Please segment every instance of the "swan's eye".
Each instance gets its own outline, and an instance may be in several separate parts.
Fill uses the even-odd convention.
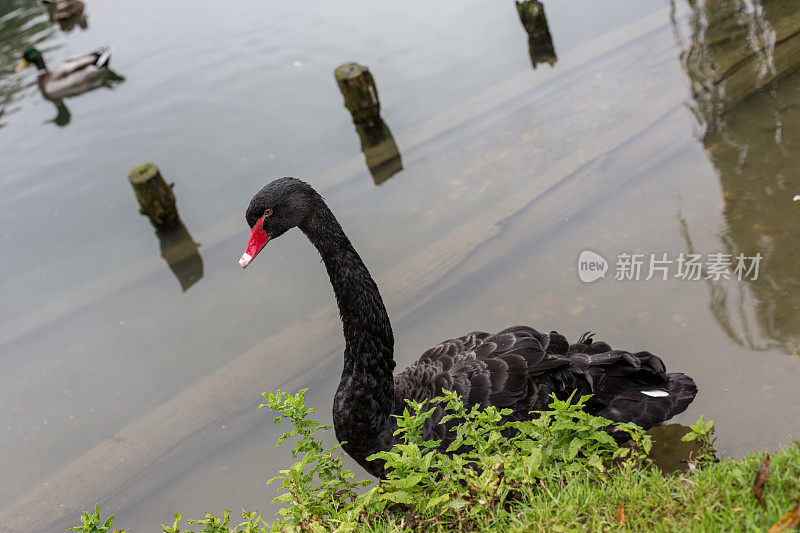
[[[264,213],[264,216],[267,217],[271,216],[273,214],[273,210],[271,209],[266,209]]]

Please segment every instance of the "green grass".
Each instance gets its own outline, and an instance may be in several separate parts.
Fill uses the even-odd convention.
[[[398,420],[398,432],[405,442],[377,455],[393,468],[390,478],[381,482],[355,480],[352,472],[345,469],[337,447],[325,451],[315,434],[331,429],[308,418],[315,411],[305,406],[303,390],[295,396],[279,391],[265,394],[266,406],[279,413],[276,422],[288,419],[293,427],[279,440],[297,439],[291,454],[298,460],[270,482],[280,483],[277,500],[285,504],[276,521],[269,524],[258,514],[245,512],[242,522],[231,525],[228,511],[218,517],[210,514],[200,521],[188,521],[190,529],[182,530],[179,512],[171,525],[161,525],[164,533],[300,531],[374,532],[539,531],[766,531],[795,506],[800,496],[800,442],[796,441],[772,455],[770,473],[763,491],[764,510],[752,494],[753,481],[765,455],[757,452],[738,461],[717,462],[713,452],[713,423],[700,420],[685,438],[698,441],[700,452],[690,460],[690,470],[673,474],[664,474],[649,462],[650,437],[633,424],[616,425],[615,430],[628,432],[630,443],[620,448],[606,431],[613,423],[581,411],[586,397],[576,402],[554,400],[550,410],[529,422],[502,423],[503,410],[466,408],[453,393],[438,399],[457,422],[454,446],[467,445],[469,452],[452,456],[435,452],[435,443],[422,440],[421,427],[433,411],[431,403],[413,403]],[[85,526],[78,526],[77,531],[96,532],[101,517],[84,513]],[[499,433],[513,425],[517,435],[509,439]]]
[[[666,476],[653,469],[625,471],[603,478],[578,473],[559,476],[557,471],[542,479],[539,487],[531,487],[515,505],[497,512],[478,528],[468,527],[463,531],[515,532],[532,531],[596,531],[617,530],[656,532],[692,531],[715,532],[740,531],[766,531],[795,505],[800,493],[800,449],[795,445],[783,449],[772,456],[772,474],[765,490],[766,511],[762,510],[751,493],[753,479],[764,454],[753,454],[740,461],[729,461],[711,465],[699,470]],[[355,529],[364,532],[408,531],[406,520],[396,515],[370,525],[362,524]],[[423,527],[423,531],[443,532],[460,531],[457,523],[438,524],[432,521]],[[620,505],[624,515],[622,523],[616,522]]]

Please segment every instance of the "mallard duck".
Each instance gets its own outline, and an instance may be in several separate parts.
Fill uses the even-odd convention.
[[[79,0],[61,0],[56,3],[53,13],[53,19],[56,21],[61,21],[75,19],[81,16],[84,11],[84,3]]]
[[[38,67],[37,85],[44,96],[49,99],[53,100],[77,95],[101,86],[105,83],[109,72],[109,63],[112,49],[104,47],[84,55],[67,60],[56,67],[53,71],[49,71],[40,52],[35,47],[30,47],[24,51],[22,59],[15,69],[17,73],[27,66],[32,64]]]
[[[58,21],[66,20],[76,18],[83,14],[85,7],[84,3],[80,0],[42,0],[41,3],[51,12],[53,20]]]

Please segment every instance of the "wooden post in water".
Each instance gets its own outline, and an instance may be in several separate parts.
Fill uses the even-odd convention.
[[[529,38],[529,55],[534,68],[541,63],[547,63],[552,66],[557,62],[557,58],[554,48],[543,4],[540,0],[516,0],[516,5],[520,20]]]
[[[198,249],[200,245],[195,242],[179,217],[175,196],[172,189],[175,184],[167,184],[161,175],[159,170],[153,163],[144,163],[129,170],[128,177],[140,206],[140,213],[147,216],[154,227],[160,243],[161,254],[180,283],[183,291],[186,291],[203,276],[203,264]]]
[[[173,184],[168,185],[163,178],[158,168],[153,163],[145,163],[135,167],[129,171],[128,178],[133,188],[140,207],[140,213],[147,216],[154,227],[161,229],[169,228],[177,224],[179,220],[175,197],[172,190]]]
[[[368,68],[355,62],[350,62],[339,66],[334,73],[337,83],[344,98],[345,107],[349,110],[356,125],[369,124],[377,124],[380,120],[380,105],[374,80]]]
[[[385,181],[402,169],[402,163],[397,145],[389,129],[380,116],[380,104],[374,80],[368,68],[355,62],[348,62],[336,68],[334,75],[344,99],[345,106],[350,112],[361,142],[361,149],[365,157],[368,168],[376,185]]]

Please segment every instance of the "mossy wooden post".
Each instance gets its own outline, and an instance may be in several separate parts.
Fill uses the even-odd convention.
[[[339,66],[334,73],[337,83],[344,98],[345,107],[349,110],[356,125],[371,124],[377,124],[380,120],[380,105],[374,80],[367,67],[353,62],[349,62]]]
[[[350,62],[341,65],[335,70],[334,75],[344,99],[345,106],[350,112],[359,137],[368,168],[376,185],[386,180],[403,169],[398,148],[388,128],[380,116],[380,104],[374,80],[367,67],[354,62]]]
[[[549,34],[549,30],[543,4],[538,0],[516,0],[516,6],[521,22],[525,30],[530,37],[541,36],[545,33]]]
[[[147,216],[154,227],[162,229],[171,227],[178,223],[179,219],[175,197],[171,187],[175,184],[168,185],[163,178],[158,168],[153,163],[145,163],[135,167],[129,171],[128,178],[133,188],[140,207],[140,213]]]
[[[555,64],[557,60],[543,4],[540,0],[516,0],[516,5],[520,20],[529,38],[529,55],[534,68],[541,63]]]

